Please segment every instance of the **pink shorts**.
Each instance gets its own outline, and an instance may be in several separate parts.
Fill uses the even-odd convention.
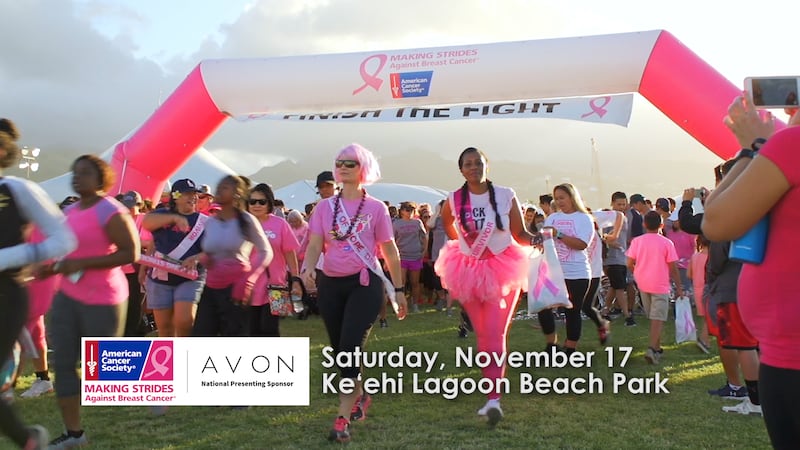
[[[417,271],[421,271],[423,267],[423,259],[417,260],[401,260],[401,268],[404,270]]]

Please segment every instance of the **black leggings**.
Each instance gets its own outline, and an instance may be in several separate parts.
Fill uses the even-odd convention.
[[[280,337],[279,326],[279,316],[272,315],[269,303],[264,305],[248,307],[246,312],[248,324],[248,336],[255,337]]]
[[[574,341],[578,341],[581,335],[582,321],[580,313],[581,312],[583,303],[588,291],[590,283],[590,279],[580,279],[574,280],[566,279],[566,285],[569,297],[573,307],[565,310],[566,320],[566,332],[567,340]],[[555,332],[555,318],[552,309],[544,309],[538,313],[538,317],[542,330],[545,335],[551,334]]]
[[[592,278],[583,301],[582,310],[587,317],[594,322],[598,329],[602,326],[601,316],[598,310],[593,307],[594,300],[600,288],[600,277],[596,278]]]
[[[28,302],[28,296],[27,289],[10,276],[0,274],[0,366],[4,363],[11,353],[27,318]],[[12,407],[4,401],[0,399],[0,430],[20,447],[24,447],[30,435],[21,420]]]
[[[384,300],[384,286],[382,280],[370,271],[369,286],[361,286],[358,274],[344,277],[329,277],[323,274],[319,274],[317,279],[319,308],[332,346],[336,355],[340,352],[353,352],[357,346],[363,349],[373,324],[377,318]],[[360,369],[357,365],[348,367],[339,367],[342,378],[355,378],[359,375]]]
[[[778,450],[789,449],[796,449],[800,441],[800,370],[778,368],[767,365],[761,362],[759,372],[759,395],[765,424],[773,447]]]
[[[246,331],[245,322],[245,312],[242,306],[234,304],[231,298],[232,286],[220,289],[215,289],[205,286],[198,307],[193,330],[193,337],[212,337],[220,335],[227,337],[238,337],[245,336]]]

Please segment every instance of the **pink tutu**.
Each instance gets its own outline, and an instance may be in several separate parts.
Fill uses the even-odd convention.
[[[452,298],[456,299],[463,303],[470,301],[477,300],[484,302],[499,302],[501,298],[514,291],[521,290],[526,291],[528,282],[528,265],[529,255],[526,249],[514,243],[510,245],[500,254],[484,259],[476,259],[462,253],[457,240],[450,240],[442,247],[434,267],[436,272],[440,277],[444,288],[448,290]]]

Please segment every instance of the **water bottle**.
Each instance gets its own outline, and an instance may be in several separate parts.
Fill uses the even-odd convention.
[[[299,314],[303,312],[304,308],[301,295],[292,294],[291,297],[293,307],[295,314]]]
[[[732,260],[737,262],[753,264],[760,264],[764,258],[769,227],[769,217],[765,216],[742,237],[731,242],[728,256]]]

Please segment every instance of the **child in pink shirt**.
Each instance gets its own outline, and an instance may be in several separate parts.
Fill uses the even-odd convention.
[[[702,235],[698,235],[696,241],[696,251],[690,259],[687,276],[692,282],[695,302],[698,316],[703,317],[706,315],[706,299],[704,295],[705,283],[705,268],[708,258],[708,249],[709,241]],[[698,343],[698,347],[706,353],[709,353],[709,332],[707,323],[703,319]]]
[[[650,328],[649,348],[645,351],[645,359],[652,364],[658,363],[663,353],[660,342],[664,322],[668,319],[670,287],[670,274],[675,284],[677,297],[684,296],[680,277],[677,266],[678,257],[673,242],[658,233],[663,226],[661,215],[654,211],[646,213],[644,218],[645,234],[633,239],[627,253],[628,258],[627,263],[628,267],[633,273],[641,294],[646,313],[651,321]]]

